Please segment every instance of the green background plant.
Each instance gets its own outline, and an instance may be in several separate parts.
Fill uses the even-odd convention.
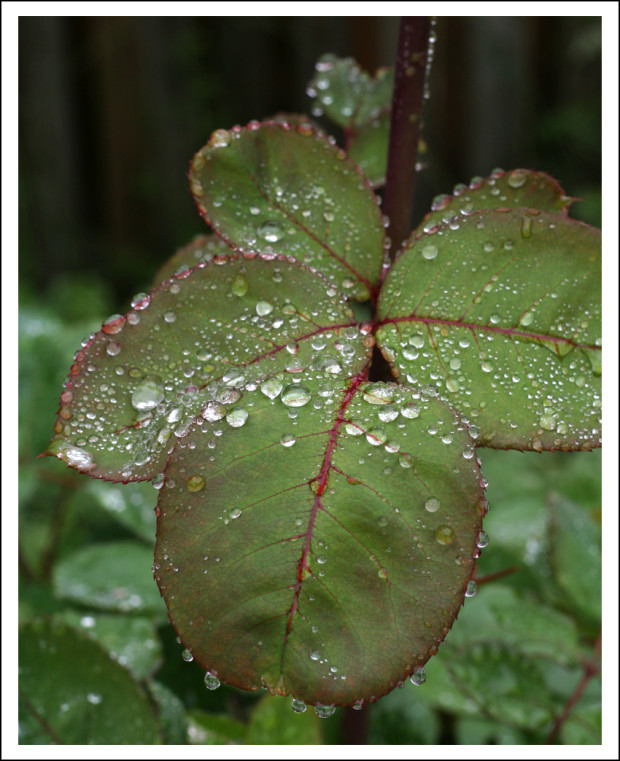
[[[184,663],[161,606],[144,591],[151,582],[150,563],[145,560],[152,545],[154,491],[147,485],[114,486],[85,482],[49,461],[31,464],[32,457],[47,445],[47,430],[29,410],[52,410],[70,353],[98,324],[94,316],[113,311],[103,286],[95,281],[65,282],[63,295],[59,286],[34,304],[24,297],[20,333],[20,447],[24,464],[20,480],[21,610],[24,622],[48,613],[54,619],[44,634],[51,642],[72,636],[74,653],[95,647],[102,661],[112,656],[128,674],[141,681],[134,688],[153,696],[143,729],[152,742],[183,737],[188,725],[190,740],[200,742],[338,742],[336,721],[320,723],[308,714],[298,717],[279,708],[285,699],[260,700],[225,687],[211,694],[204,690],[199,669]],[[574,664],[589,656],[597,630],[597,554],[600,550],[600,454],[579,455],[500,453],[484,450],[482,457],[492,509],[484,524],[492,540],[478,564],[479,577],[518,565],[519,571],[484,588],[459,616],[459,624],[441,650],[447,657],[429,662],[427,683],[421,687],[406,686],[381,701],[370,713],[369,743],[445,743],[447,735],[459,742],[535,743],[544,740],[550,722],[573,691],[582,670]],[[600,715],[595,679],[569,721],[562,726],[562,742],[597,742]],[[124,562],[132,565],[135,588],[120,584],[117,578],[96,573],[90,581],[80,570],[86,550],[89,568],[100,552],[103,566],[121,542]],[[502,625],[508,620],[522,623],[518,659],[503,658],[504,651],[515,652],[516,645]],[[488,619],[487,636],[477,643],[476,622],[467,633],[467,610],[483,615]],[[23,742],[47,741],[39,726],[27,723]],[[504,665],[493,681],[483,678],[497,659]],[[575,522],[588,540],[574,547]],[[534,679],[540,699],[534,707],[528,697]],[[35,624],[25,624],[25,636],[40,635]],[[138,656],[136,643],[154,643]],[[87,695],[98,695],[95,687],[86,686]],[[98,710],[108,703],[94,699]],[[67,582],[82,580],[77,589]]]

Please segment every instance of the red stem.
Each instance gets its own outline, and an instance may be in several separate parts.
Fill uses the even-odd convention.
[[[547,738],[544,744],[553,744],[556,740],[563,724],[566,720],[574,707],[581,697],[587,685],[591,678],[600,672],[601,638],[601,632],[599,632],[594,648],[592,656],[584,665],[584,671],[580,681],[572,694],[568,700],[559,716],[557,717]]]
[[[393,259],[410,232],[414,192],[417,151],[420,131],[430,27],[430,17],[403,17],[400,24],[391,120],[385,194],[383,206],[384,213],[390,218],[389,233],[391,239],[390,258]]]

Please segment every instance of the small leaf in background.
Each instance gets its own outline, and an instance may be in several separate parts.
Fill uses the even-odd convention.
[[[500,211],[479,211],[459,220],[458,224],[441,226],[435,232],[411,239],[389,272],[380,296],[377,341],[401,380],[415,386],[432,385],[446,401],[458,408],[469,422],[479,445],[497,448],[536,449],[590,449],[600,445],[601,437],[601,269],[600,231],[556,214],[523,209]]]
[[[348,156],[358,164],[371,184],[375,188],[380,187],[385,184],[388,158],[388,144],[390,120],[390,110],[380,114],[352,136],[349,143]]]
[[[256,745],[312,745],[323,744],[322,735],[321,720],[311,708],[303,712],[295,712],[292,707],[290,698],[282,698],[265,695],[256,705],[252,712],[245,737],[245,744]]]
[[[367,707],[369,727],[367,744],[378,745],[416,745],[420,744],[431,745],[441,744],[440,731],[440,719],[436,712],[426,703],[417,699],[417,695],[410,689],[403,688],[394,690],[371,707]]]
[[[588,621],[599,627],[602,612],[601,585],[601,526],[595,522],[590,513],[562,495],[552,494],[549,500],[550,521],[549,526],[549,540],[551,567],[558,586],[567,596],[569,610],[576,609]]]
[[[185,745],[188,741],[188,724],[183,703],[174,693],[158,681],[152,679],[145,683],[158,708],[159,723],[163,733],[165,745]]]
[[[160,616],[165,615],[164,606],[152,576],[152,550],[136,542],[125,541],[121,542],[111,542],[87,546],[60,560],[54,568],[54,589],[60,597],[100,609],[128,613],[152,613]]]
[[[362,383],[359,375],[349,383],[314,372],[302,378],[304,385],[285,387],[276,395],[246,390],[242,402],[248,416],[240,429],[218,421],[193,427],[171,454],[165,477],[175,485],[160,492],[155,574],[167,603],[171,621],[196,660],[222,682],[250,690],[264,686],[312,704],[341,705],[384,695],[433,654],[449,629],[463,601],[464,588],[473,571],[473,555],[485,505],[472,439],[452,411],[438,400],[396,385]],[[303,404],[292,404],[286,396],[304,388]]]
[[[498,169],[487,178],[477,177],[473,178],[468,185],[460,183],[455,186],[452,195],[440,194],[434,198],[431,211],[427,213],[414,232],[414,236],[432,229],[438,225],[453,223],[457,224],[460,219],[482,209],[515,208],[528,208],[557,213],[564,217],[568,216],[568,208],[575,199],[567,196],[557,181],[544,172],[522,169],[517,169],[507,172]]]
[[[146,695],[125,669],[110,658],[103,648],[86,635],[60,622],[37,620],[20,627],[19,656],[20,692],[19,708],[20,722],[20,744],[113,745],[158,744],[162,742],[156,717]]]
[[[246,733],[246,724],[225,714],[214,714],[192,710],[188,715],[188,731],[189,743],[193,745],[219,745],[242,744]]]
[[[162,650],[154,624],[151,620],[144,618],[104,614],[98,612],[78,612],[68,610],[56,615],[56,619],[61,620],[86,634],[103,646],[114,660],[126,668],[138,679],[144,679],[155,671],[162,659]]]
[[[376,293],[383,261],[384,231],[381,212],[377,200],[358,168],[346,159],[345,154],[324,137],[302,127],[258,122],[242,129],[215,132],[208,143],[194,157],[190,175],[192,191],[203,216],[222,238],[241,251],[268,254],[285,254],[313,267],[331,279],[348,297],[363,301]]]
[[[99,480],[89,480],[84,486],[80,499],[91,498],[119,523],[151,546],[154,542],[156,530],[156,517],[154,512],[157,499],[157,494],[150,484],[138,483],[130,483],[116,486]]]

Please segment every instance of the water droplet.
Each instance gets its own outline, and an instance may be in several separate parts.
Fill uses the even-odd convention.
[[[481,363],[481,368],[484,372],[489,373],[493,371],[494,367],[493,363],[487,360],[483,360]]]
[[[419,417],[420,412],[419,408],[412,403],[408,403],[401,408],[401,415],[408,419],[414,419]]]
[[[398,417],[399,413],[398,409],[391,405],[387,405],[381,408],[378,412],[379,419],[383,422],[390,422],[394,420]]]
[[[87,694],[87,701],[93,705],[97,705],[101,703],[103,698],[100,694],[94,693],[93,694],[92,692]]]
[[[374,446],[379,446],[385,443],[387,439],[387,435],[383,429],[378,427],[374,427],[369,429],[366,434],[366,438],[369,443]]]
[[[200,475],[191,475],[186,481],[187,489],[191,492],[196,492],[200,491],[204,488],[205,484],[205,479]]]
[[[432,513],[437,511],[440,507],[440,501],[435,497],[429,497],[425,502],[425,508],[427,511]]]
[[[436,245],[432,244],[428,244],[423,247],[421,252],[423,257],[428,260],[434,259],[438,254],[438,249]]]
[[[266,301],[259,301],[256,305],[256,311],[259,316],[267,316],[272,312],[274,308],[272,304]]]
[[[235,519],[241,516],[243,511],[239,508],[233,508],[229,513],[231,519]]]
[[[312,650],[310,654],[310,659],[314,661],[318,661],[320,658],[320,652],[316,650]]]
[[[527,182],[528,176],[528,170],[516,169],[511,172],[508,177],[507,182],[509,186],[516,189],[521,187]]]
[[[345,424],[345,429],[348,434],[352,436],[358,436],[364,433],[364,427],[362,421],[355,421],[353,420]]]
[[[223,418],[226,413],[226,409],[223,404],[213,400],[208,402],[201,412],[201,416],[205,419],[211,422],[214,422]]]
[[[523,238],[528,238],[531,236],[532,220],[529,216],[522,217],[521,232]]]
[[[163,473],[162,473],[155,475],[151,483],[154,488],[160,490],[163,486],[165,481],[165,477]]]
[[[394,389],[391,387],[381,383],[374,383],[368,385],[363,392],[363,397],[366,402],[377,405],[384,405],[390,403],[393,399],[394,393]]]
[[[382,527],[384,527],[388,525],[388,520],[385,516],[381,516],[377,521],[378,525]]]
[[[229,425],[234,428],[238,428],[243,426],[246,422],[248,418],[248,412],[243,408],[239,407],[235,407],[226,414],[226,420]]]
[[[431,208],[432,211],[439,211],[445,209],[450,203],[452,199],[450,195],[445,194],[441,194],[434,197],[432,201]]]
[[[261,384],[260,389],[262,393],[266,396],[271,399],[275,399],[280,393],[282,391],[283,385],[282,381],[277,377],[273,377],[269,378]]]
[[[483,531],[480,531],[477,538],[477,547],[481,549],[487,546],[489,542],[489,538],[487,533]]]
[[[238,274],[234,279],[232,283],[231,290],[233,294],[238,297],[243,297],[247,293],[248,289],[248,283],[246,279],[242,274]]]
[[[126,318],[122,315],[118,314],[114,314],[107,318],[102,325],[102,331],[107,334],[117,334],[122,331],[126,321]]]
[[[138,411],[142,412],[151,410],[155,408],[161,403],[164,398],[164,390],[162,385],[157,379],[148,377],[141,381],[133,392],[131,400],[132,406]]]
[[[210,671],[207,671],[204,678],[204,684],[208,690],[214,690],[220,687],[221,682],[220,681],[216,674]]]
[[[305,405],[311,400],[311,393],[307,388],[301,385],[294,384],[290,384],[283,389],[281,397],[282,402],[287,406],[292,407],[300,407]]]
[[[113,356],[117,356],[121,351],[121,347],[118,343],[114,341],[110,341],[106,347],[106,351],[108,355]]]
[[[317,703],[314,707],[314,711],[319,718],[329,718],[334,714],[335,710],[335,706],[331,705],[324,705]]]
[[[519,320],[519,324],[523,326],[529,326],[533,321],[534,317],[534,313],[531,311],[526,311]]]
[[[291,705],[293,711],[297,713],[302,713],[306,711],[307,707],[306,703],[302,700],[297,699],[293,698]]]
[[[465,593],[465,597],[472,597],[476,594],[477,590],[477,586],[476,582],[472,579],[467,583]]]
[[[192,662],[194,659],[193,655],[189,649],[184,649],[182,652],[182,657],[185,662]]]
[[[293,446],[296,442],[296,438],[294,434],[288,433],[281,436],[280,443],[285,447],[289,447]]]
[[[442,525],[436,529],[435,534],[436,541],[440,544],[445,546],[451,544],[454,540],[455,536],[452,528],[446,525]]]
[[[258,235],[266,241],[270,243],[274,243],[280,240],[284,237],[284,231],[278,223],[274,221],[266,221],[257,230]]]
[[[426,670],[422,667],[418,667],[410,677],[411,683],[416,686],[419,686],[425,683],[426,679]]]
[[[176,314],[174,312],[170,311],[164,314],[164,320],[165,322],[170,324],[175,322],[177,318]]]
[[[145,309],[149,306],[150,302],[150,296],[145,293],[138,293],[132,298],[131,303],[132,308],[140,311]]]

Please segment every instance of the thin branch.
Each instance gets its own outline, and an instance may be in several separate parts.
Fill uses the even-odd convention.
[[[599,632],[594,648],[592,656],[584,665],[584,671],[580,681],[572,694],[568,700],[559,716],[557,717],[547,738],[544,744],[553,744],[556,740],[563,724],[581,697],[587,685],[592,678],[600,672],[601,638],[601,632]]]
[[[491,582],[509,575],[518,571],[520,566],[516,565],[481,577],[475,577],[476,584],[479,586]]]
[[[420,130],[430,29],[430,17],[403,17],[400,24],[391,120],[385,194],[383,208],[390,221],[388,229],[391,240],[390,257],[392,261],[410,231],[414,191],[417,153]]]

